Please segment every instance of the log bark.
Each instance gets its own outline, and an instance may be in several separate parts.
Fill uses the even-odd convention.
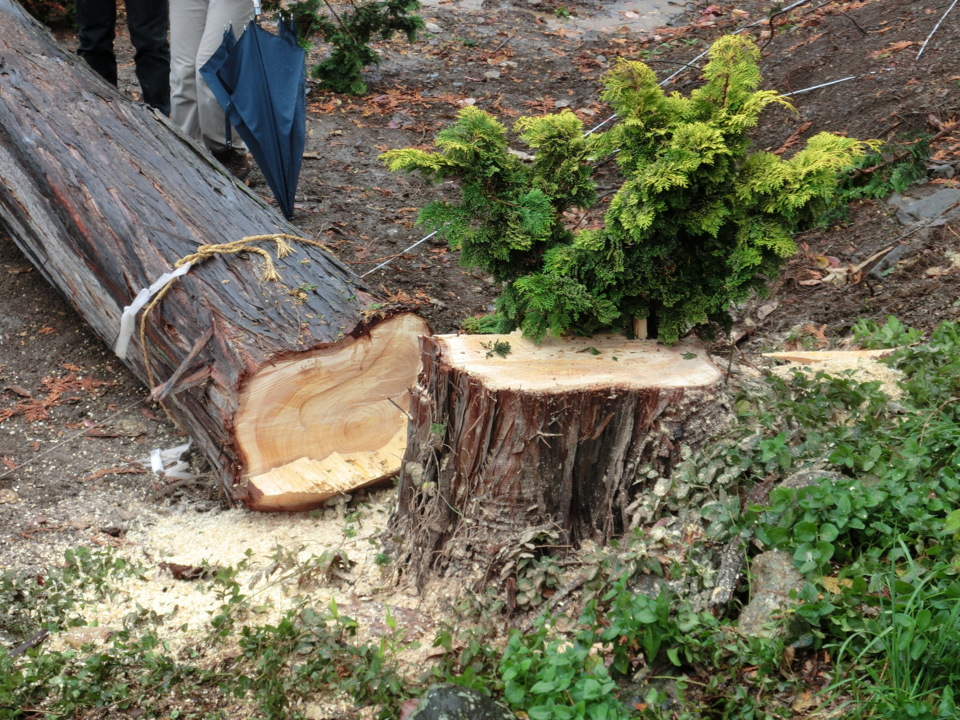
[[[589,540],[604,542],[628,529],[630,505],[647,489],[642,481],[647,469],[667,477],[680,459],[682,448],[694,449],[708,437],[728,410],[718,384],[722,376],[701,346],[687,341],[669,349],[651,340],[628,340],[616,336],[549,340],[538,346],[514,334],[507,336],[444,336],[420,338],[423,369],[412,397],[410,432],[399,484],[399,501],[386,536],[401,573],[413,574],[421,587],[433,575],[486,573],[539,534],[567,547]]]
[[[145,348],[135,333],[125,364],[142,380],[154,379],[154,393],[205,453],[229,496],[261,509],[305,509],[346,488],[355,465],[367,468],[357,482],[370,482],[376,472],[391,473],[398,465],[395,437],[405,426],[404,408],[419,365],[417,335],[428,330],[423,320],[400,309],[374,309],[376,298],[345,265],[316,246],[294,242],[294,255],[275,260],[279,282],[260,282],[261,258],[251,253],[215,256],[195,266],[171,285],[159,305],[147,315]],[[298,230],[159,116],[121,95],[65,50],[13,0],[0,0],[0,215],[4,228],[47,280],[62,291],[97,335],[112,347],[117,339],[122,311],[140,291],[202,245],[233,242],[251,236],[278,233],[299,235]],[[264,488],[251,480],[297,460],[312,466],[317,479],[284,489],[282,478],[266,478]]]

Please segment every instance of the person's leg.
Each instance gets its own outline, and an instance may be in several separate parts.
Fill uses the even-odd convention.
[[[209,0],[169,0],[170,18],[170,45],[171,57],[170,90],[171,120],[187,135],[197,140],[201,139],[197,94],[198,66],[197,62],[198,52],[206,24]]]
[[[214,53],[222,42],[225,28],[232,27],[238,39],[253,16],[253,0],[210,0],[204,32],[197,54],[198,78],[200,68]],[[234,132],[230,143],[225,136],[225,122],[224,113],[218,102],[203,80],[198,79],[198,100],[200,131],[203,142],[210,149],[216,151],[225,150],[230,144],[238,153],[246,153],[246,147]]]
[[[169,10],[167,0],[126,0],[127,22],[132,43],[136,51],[135,56],[136,74],[146,103],[169,115],[170,111],[170,47],[167,37],[169,26]]]
[[[116,0],[76,0],[76,13],[79,30],[79,42],[78,55],[85,60],[92,69],[113,85],[117,86],[117,67],[113,47],[115,36],[116,12]]]

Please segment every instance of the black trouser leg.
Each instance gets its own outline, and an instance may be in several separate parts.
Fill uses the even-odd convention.
[[[132,43],[135,49],[136,74],[143,94],[144,101],[167,115],[170,115],[170,48],[168,40],[169,20],[168,0],[126,0],[127,21]]]
[[[76,0],[76,11],[79,30],[79,42],[78,55],[86,61],[91,68],[113,85],[117,85],[117,67],[113,47],[115,36],[116,12],[116,0]]]

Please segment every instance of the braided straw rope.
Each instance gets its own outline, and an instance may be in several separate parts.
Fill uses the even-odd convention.
[[[179,259],[173,264],[176,269],[188,264],[195,265],[215,256],[249,252],[260,255],[263,259],[263,266],[260,277],[261,282],[280,281],[281,277],[268,251],[252,244],[260,242],[274,242],[276,246],[276,257],[281,259],[295,252],[293,247],[289,241],[315,246],[330,252],[324,244],[313,240],[286,234],[267,234],[245,237],[239,240],[227,243],[200,245],[195,252]],[[146,342],[146,321],[151,311],[157,306],[177,278],[171,278],[157,293],[145,309],[141,317],[139,336],[149,388],[154,386],[154,379],[150,364]]]

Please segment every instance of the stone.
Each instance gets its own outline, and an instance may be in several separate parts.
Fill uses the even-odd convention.
[[[113,424],[111,429],[120,436],[125,437],[138,437],[148,435],[150,431],[150,426],[145,422],[135,418],[120,418]]]
[[[438,34],[442,32],[442,28],[437,23],[433,22],[427,22],[424,27],[427,33]]]
[[[791,591],[800,591],[805,583],[805,579],[796,569],[789,553],[778,550],[764,552],[756,557],[751,565],[752,579],[751,585],[752,595],[750,601],[742,610],[738,622],[738,629],[746,636],[774,638],[781,630],[771,624],[778,613],[794,604],[790,596]]]
[[[515,714],[479,691],[451,684],[441,684],[429,687],[405,720],[516,720]]]
[[[906,225],[919,221],[927,222],[939,218],[960,202],[960,189],[954,188],[943,188],[929,195],[918,199],[905,196],[895,193],[887,202],[897,209],[897,217],[900,222]]]
[[[933,166],[929,169],[930,175],[935,178],[947,179],[951,179],[955,176],[956,172],[955,168],[951,165],[947,164],[939,164]]]
[[[498,79],[501,75],[500,71],[495,70],[491,70],[484,73],[484,77],[487,79]]]

